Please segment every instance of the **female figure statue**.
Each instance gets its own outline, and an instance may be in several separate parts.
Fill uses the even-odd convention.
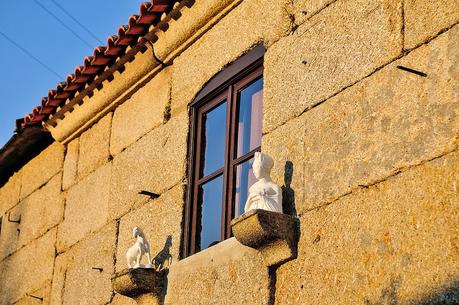
[[[249,194],[245,206],[245,212],[255,209],[260,209],[282,213],[282,189],[271,180],[270,173],[274,163],[273,159],[269,156],[260,152],[255,152],[254,161],[252,165],[254,176],[258,181],[249,188]]]

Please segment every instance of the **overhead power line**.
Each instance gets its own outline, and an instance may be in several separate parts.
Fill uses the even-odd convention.
[[[56,1],[55,0],[51,0],[54,4],[70,18],[76,23],[92,37],[101,44],[103,44],[103,42],[94,34],[93,34],[91,30],[90,30],[77,19],[69,12]]]
[[[64,78],[51,68],[35,56],[25,48],[23,47],[18,43],[4,33],[0,31],[0,35],[1,35],[11,43],[19,49],[24,53],[34,60],[47,70],[56,76],[60,79],[64,79]]]
[[[59,18],[53,13],[44,6],[43,4],[36,0],[32,0],[38,5],[45,11],[55,19],[63,26],[69,31],[76,37],[91,49],[95,48],[94,47],[84,39],[70,27],[63,21]]]

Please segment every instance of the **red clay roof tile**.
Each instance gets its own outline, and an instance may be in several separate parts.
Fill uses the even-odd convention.
[[[140,14],[131,16],[127,22],[129,23],[118,28],[118,34],[108,37],[106,46],[99,46],[94,49],[94,55],[85,57],[83,66],[76,66],[74,73],[68,75],[65,82],[61,82],[57,84],[56,89],[50,90],[47,97],[42,98],[41,105],[34,108],[32,113],[28,114],[22,119],[16,120],[17,129],[20,130],[30,126],[35,126],[41,124],[57,111],[58,107],[62,106],[68,98],[72,98],[78,92],[84,89],[86,85],[92,81],[96,76],[104,71],[106,67],[114,63],[118,57],[124,55],[127,47],[137,42],[139,37],[145,34],[148,30],[150,25],[153,25],[161,19],[161,14],[172,9],[173,4],[178,1],[170,0],[152,0],[149,2],[145,2],[140,5]]]

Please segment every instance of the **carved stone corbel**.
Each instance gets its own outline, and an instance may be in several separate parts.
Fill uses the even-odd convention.
[[[164,297],[166,284],[166,278],[168,270],[157,271],[150,268],[130,268],[115,274],[111,280],[113,289],[118,293],[133,299],[140,305],[155,304]]]
[[[258,209],[252,210],[232,220],[231,225],[234,236],[243,245],[256,249],[261,252],[265,262],[268,266],[279,265],[297,257],[297,248],[300,232],[299,220],[297,217],[275,212]]]

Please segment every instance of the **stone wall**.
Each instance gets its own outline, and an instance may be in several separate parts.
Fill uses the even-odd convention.
[[[133,304],[131,300],[115,293],[110,284],[111,276],[125,267],[125,251],[130,246],[132,226],[141,226],[149,238],[153,255],[166,248],[172,255],[165,304],[350,304],[450,304],[459,299],[459,230],[457,224],[459,205],[459,154],[459,5],[454,1],[374,0],[245,0],[241,1],[213,0],[184,9],[181,19],[171,22],[169,30],[159,35],[157,56],[169,64],[140,86],[124,101],[66,144],[54,143],[16,173],[0,190],[0,304]],[[273,179],[283,187],[288,202],[287,211],[299,217],[301,224],[298,258],[269,271],[258,254],[231,239],[181,261],[180,253],[187,177],[186,168],[189,125],[188,105],[212,76],[257,44],[265,45],[263,131],[262,150],[274,157]],[[112,84],[99,90],[85,103],[103,101],[113,87],[144,76],[147,52],[130,63],[129,74],[117,73]],[[138,193],[143,190],[160,194],[159,198],[151,199]],[[426,77],[401,70],[400,65],[425,73]]]

